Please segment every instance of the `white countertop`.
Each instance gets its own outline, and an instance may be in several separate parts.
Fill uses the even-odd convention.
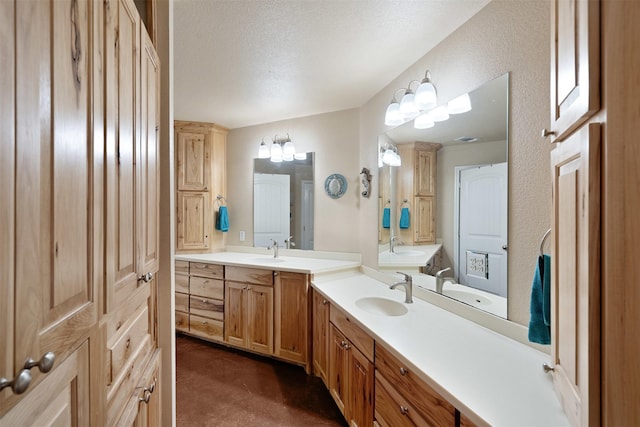
[[[420,377],[478,425],[533,427],[569,426],[568,421],[554,392],[551,375],[543,373],[542,364],[549,361],[548,355],[483,327],[415,297],[413,304],[405,304],[408,310],[406,314],[394,317],[372,314],[358,307],[355,302],[361,297],[381,297],[404,303],[404,290],[390,290],[387,285],[362,273],[351,273],[314,280],[313,286],[334,304],[347,312],[366,329],[376,340],[381,342],[409,364]]]
[[[360,258],[351,254],[325,254],[312,251],[288,251],[284,249],[280,249],[281,256],[274,258],[271,252],[264,249],[247,248],[246,251],[230,251],[210,253],[186,254],[175,254],[175,260],[223,264],[227,265],[258,268],[305,273],[317,275],[323,273],[336,272],[353,269],[357,269],[360,265]]]
[[[405,267],[415,267],[424,266],[438,251],[442,245],[440,244],[432,244],[430,245],[402,246],[396,246],[394,253],[390,253],[388,249],[379,252],[378,261],[378,267],[381,269],[391,269]],[[388,244],[383,246],[388,246]]]

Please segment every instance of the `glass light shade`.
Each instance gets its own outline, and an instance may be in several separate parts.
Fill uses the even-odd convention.
[[[285,143],[283,147],[283,154],[286,158],[289,155],[291,155],[291,159],[295,153],[295,148],[293,143],[290,140],[286,142]]]
[[[414,128],[417,129],[427,129],[433,127],[435,124],[431,117],[428,113],[425,113],[415,118],[414,123]]]
[[[394,152],[389,164],[389,166],[392,166],[397,167],[401,166],[401,159],[399,155],[399,154]]]
[[[301,152],[303,153],[297,153],[294,155],[294,159],[297,160],[306,160],[307,156],[307,153],[305,152]]]
[[[400,125],[404,123],[404,119],[402,114],[400,111],[398,102],[392,102],[388,107],[385,114],[385,126],[396,126]]]
[[[409,119],[416,117],[419,113],[418,107],[416,106],[414,93],[408,90],[407,92],[402,98],[400,105],[400,111],[404,118]]]
[[[270,157],[272,162],[281,162],[283,157],[282,146],[281,148],[280,144],[274,142],[271,147]]]
[[[383,156],[380,154],[379,153],[378,160],[378,166],[379,168],[383,167],[384,164],[382,158]]]
[[[282,159],[285,161],[293,161],[294,159],[294,154],[288,153],[283,153],[283,155]]]
[[[382,157],[382,162],[390,165],[393,160],[394,154],[394,153],[392,149],[387,149],[384,153]]]
[[[447,107],[443,105],[436,108],[432,110],[428,113],[433,121],[435,122],[439,122],[444,121],[449,119],[449,115],[448,112]]]
[[[435,87],[430,81],[424,81],[420,85],[416,91],[414,100],[416,105],[418,109],[423,111],[431,109],[436,107],[437,103],[437,95]]]
[[[447,107],[449,114],[459,114],[467,112],[472,109],[470,100],[469,95],[466,93],[462,95],[449,101]]]
[[[264,159],[265,158],[269,158],[270,156],[270,150],[264,142],[263,141],[260,145],[258,153],[258,158]]]

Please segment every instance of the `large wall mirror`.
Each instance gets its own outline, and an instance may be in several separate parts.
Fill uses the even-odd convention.
[[[385,154],[392,156],[379,164],[379,269],[390,274],[404,272],[412,274],[415,284],[435,291],[433,277],[438,271],[447,270],[441,273],[442,294],[504,318],[507,318],[507,270],[508,248],[507,229],[508,207],[508,97],[509,77],[507,73],[470,92],[471,110],[460,114],[451,114],[447,120],[435,122],[434,126],[424,129],[416,129],[413,119],[379,136],[378,145],[381,160]]]
[[[265,247],[271,244],[271,239],[277,241],[279,245],[292,249],[312,250],[314,245],[314,153],[307,153],[306,159],[278,162],[273,162],[269,159],[254,159],[254,215],[254,247]]]

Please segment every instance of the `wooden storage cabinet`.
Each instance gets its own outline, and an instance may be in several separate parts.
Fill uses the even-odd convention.
[[[121,426],[151,427],[160,425],[161,414],[160,397],[160,364],[161,358],[160,351],[156,350],[153,355],[126,405],[125,410],[116,425]]]
[[[327,387],[329,386],[328,380],[329,364],[329,333],[330,311],[330,303],[318,292],[313,289],[313,315],[312,313],[313,325],[312,332],[313,370],[316,376],[319,376]]]
[[[225,234],[214,229],[214,219],[217,206],[216,201],[217,195],[226,195],[226,141],[227,129],[211,123],[174,121],[175,134],[176,198],[177,211],[176,220],[176,252],[208,251],[214,248],[223,248],[225,241]]]
[[[307,365],[309,350],[309,335],[308,331],[309,317],[309,295],[310,283],[308,274],[288,272],[278,272],[275,276],[275,355],[283,359]]]

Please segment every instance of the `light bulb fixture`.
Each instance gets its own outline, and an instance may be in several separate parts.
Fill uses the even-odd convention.
[[[385,126],[396,126],[400,125],[404,123],[404,117],[400,110],[400,105],[395,96],[399,91],[403,90],[403,96],[406,92],[405,89],[398,89],[394,94],[385,114]]]
[[[424,113],[415,118],[414,123],[414,128],[417,129],[427,129],[433,127],[435,124],[429,113]]]
[[[265,140],[268,137],[264,137],[260,145],[258,153],[258,158],[262,159],[269,158],[271,154],[270,151],[270,147],[266,145]]]
[[[381,167],[385,164],[392,166],[401,166],[401,159],[397,151],[397,147],[392,144],[386,144],[380,147],[379,163],[379,167]]]
[[[273,139],[269,145],[264,141],[269,137],[264,137],[261,142],[258,152],[258,159],[264,159],[268,158],[273,162],[278,163],[284,161],[307,160],[307,152],[299,153],[295,152],[295,147],[288,133],[287,136],[283,138],[279,138],[276,134]]]
[[[422,80],[415,93],[414,101],[418,109],[422,111],[429,110],[437,106],[437,92],[435,87],[431,81],[431,77],[428,69],[425,74],[425,78]]]
[[[470,98],[467,92],[462,95],[455,98],[448,102],[447,109],[449,114],[459,114],[467,112],[472,109]]]
[[[294,159],[297,160],[306,160],[307,158],[307,153],[305,152],[301,152],[303,153],[295,153],[294,155]]]
[[[415,102],[415,95],[411,87],[411,83],[415,82],[418,83],[415,79],[409,83],[409,84],[405,92],[405,94],[402,98],[399,105],[400,111],[404,118],[408,120],[412,119],[418,115],[419,111],[417,106]]]
[[[435,122],[439,122],[444,121],[449,119],[449,116],[448,111],[446,106],[442,105],[431,110],[427,113],[429,114],[431,119]]]

